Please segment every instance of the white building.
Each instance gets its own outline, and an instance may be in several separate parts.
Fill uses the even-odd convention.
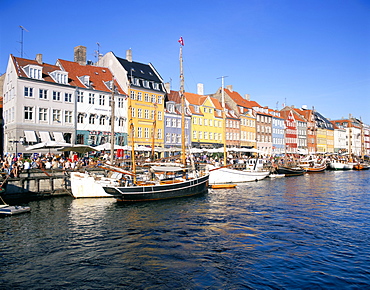
[[[54,65],[43,63],[41,54],[37,55],[36,60],[23,59],[10,55],[3,86],[4,153],[26,152],[25,148],[30,145],[51,140],[79,144],[98,144],[108,142],[111,134],[110,123],[111,113],[110,102],[112,95],[111,90],[113,77],[109,69],[86,65],[86,48],[80,46],[75,48],[75,62],[60,60]],[[115,81],[115,122],[116,142],[124,143],[125,136],[127,136],[127,106],[126,95]]]

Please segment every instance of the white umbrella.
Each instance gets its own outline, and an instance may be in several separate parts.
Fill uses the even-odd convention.
[[[57,151],[71,151],[79,153],[85,153],[93,151],[101,151],[95,148],[97,147],[93,147],[88,145],[78,144],[74,144],[76,145],[62,147],[62,148],[57,149]]]
[[[33,145],[29,146],[26,148],[25,148],[27,151],[32,150],[49,149],[49,150],[52,149],[59,148],[67,146],[71,146],[73,144],[63,142],[49,141],[45,142],[43,142]]]
[[[102,144],[95,147],[92,147],[97,151],[104,151],[111,150],[111,144],[109,143],[104,143],[106,144]],[[120,145],[114,144],[114,150],[121,149],[126,150],[128,150],[124,148],[126,147]]]
[[[139,147],[135,147],[134,150],[137,151],[147,151],[148,152],[152,150],[150,147],[142,146],[137,146]]]

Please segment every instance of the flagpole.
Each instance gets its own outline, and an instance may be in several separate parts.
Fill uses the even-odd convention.
[[[181,159],[183,164],[186,165],[185,142],[185,103],[184,88],[184,84],[183,65],[182,51],[183,41],[181,37],[180,40],[180,88],[180,92],[181,106],[182,120],[181,118],[182,130],[182,136],[181,134],[182,146],[181,145],[182,152]]]

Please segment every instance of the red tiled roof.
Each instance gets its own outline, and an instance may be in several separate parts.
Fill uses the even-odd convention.
[[[234,91],[231,91],[225,88],[224,91],[234,100],[237,105],[242,106],[248,108],[257,107],[261,107],[257,102],[253,101],[249,101],[245,99],[238,93]]]
[[[43,80],[48,82],[57,83],[50,77],[49,73],[60,69],[58,66],[45,63],[40,64],[35,60],[26,59],[17,57],[14,57],[12,54],[11,56],[13,60],[13,61],[16,68],[17,76],[22,77],[28,78],[28,77],[22,68],[28,65],[35,65],[43,67],[42,72],[42,76]]]
[[[58,61],[64,70],[68,72],[68,76],[70,80],[69,84],[73,86],[81,87],[82,89],[87,87],[80,81],[78,77],[89,76],[92,83],[92,87],[96,90],[110,92],[110,89],[105,85],[105,81],[106,82],[112,81],[113,75],[108,68],[89,65],[81,65],[75,62],[68,61],[59,59]],[[120,94],[125,94],[123,90],[115,80],[115,85],[117,89]]]

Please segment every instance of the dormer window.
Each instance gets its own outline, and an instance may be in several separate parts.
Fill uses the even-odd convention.
[[[174,104],[169,104],[168,107],[169,112],[172,113],[174,112]]]
[[[91,83],[90,85],[90,76],[86,75],[84,76],[78,77],[82,84],[86,86],[86,87],[90,87]]]
[[[113,81],[111,80],[109,81],[104,82],[104,83],[109,90],[112,90],[113,86]]]
[[[41,80],[42,78],[42,68],[41,66],[33,65],[28,65],[23,68],[29,78],[37,79]]]
[[[54,71],[50,73],[50,75],[53,79],[56,82],[62,84],[67,84],[68,80],[68,72],[62,71]]]
[[[195,112],[198,113],[200,112],[199,106],[196,106],[195,104],[194,109],[195,107]]]
[[[148,80],[144,80],[143,82],[143,86],[146,88],[149,88],[149,81]]]

